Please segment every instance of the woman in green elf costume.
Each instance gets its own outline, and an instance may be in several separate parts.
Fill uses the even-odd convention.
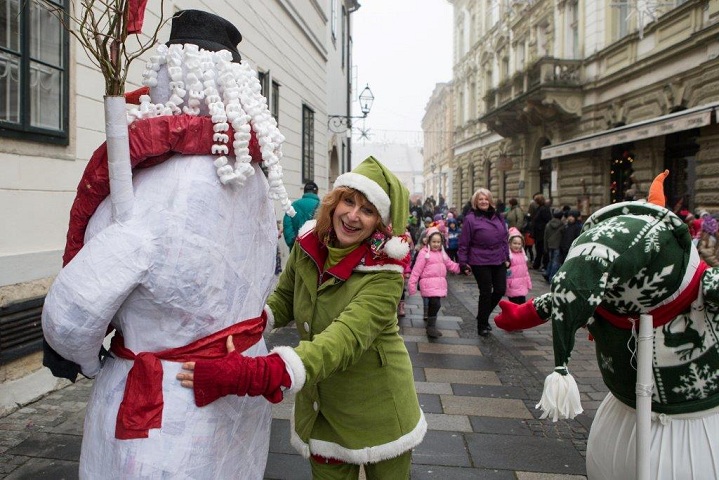
[[[204,406],[225,395],[263,395],[274,403],[282,400],[284,391],[296,392],[291,444],[304,456],[310,458],[314,478],[359,478],[359,466],[363,464],[367,479],[409,479],[412,448],[421,442],[428,427],[418,403],[409,356],[399,332],[396,311],[403,289],[403,270],[410,259],[408,245],[404,234],[409,202],[408,191],[390,170],[370,156],[352,171],[338,176],[332,191],[323,198],[315,219],[302,228],[276,289],[267,301],[268,322],[279,328],[294,320],[301,340],[297,347],[276,347],[265,357],[245,357],[228,345],[228,355],[220,360],[189,362],[182,366],[188,371],[178,374],[183,386],[194,388],[196,404]]]
[[[505,301],[495,324],[506,330],[524,329],[552,321],[556,371],[548,377],[539,406],[544,410],[543,418],[572,418],[582,412],[577,385],[567,371],[577,329],[586,325],[595,342],[598,364],[609,393],[598,410],[592,424],[587,447],[587,478],[620,480],[636,478],[636,436],[637,330],[640,313],[653,316],[652,392],[649,473],[651,479],[719,479],[719,268],[710,268],[700,259],[685,223],[664,205],[663,180],[668,174],[666,170],[655,179],[647,202],[633,201],[614,204],[601,209],[589,217],[552,282],[550,292],[519,306]]]

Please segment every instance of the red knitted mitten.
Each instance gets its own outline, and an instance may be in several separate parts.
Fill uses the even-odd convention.
[[[281,387],[290,388],[291,381],[284,362],[280,356],[276,354],[258,357],[246,357],[236,352],[231,352],[226,357],[216,360],[197,361],[194,370],[194,391],[196,405],[200,407],[205,406],[223,396],[234,394],[240,396],[263,396],[272,403],[279,403],[283,398],[283,393]]]
[[[543,324],[545,321],[539,315],[532,300],[530,300],[520,305],[505,300],[501,300],[498,304],[503,312],[496,316],[494,320],[497,326],[504,330],[510,331],[528,329]]]

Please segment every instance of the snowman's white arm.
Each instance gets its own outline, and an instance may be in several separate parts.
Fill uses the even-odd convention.
[[[106,334],[107,328],[115,314],[127,297],[141,282],[149,267],[149,246],[141,232],[134,232],[127,226],[113,224],[104,230],[85,245],[70,263],[61,270],[47,295],[42,316],[43,332],[48,343],[59,355],[80,365],[85,376],[94,377],[100,370],[99,352]]]

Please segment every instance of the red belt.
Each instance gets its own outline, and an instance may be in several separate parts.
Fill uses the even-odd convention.
[[[265,328],[267,319],[265,311],[261,316],[241,322],[184,346],[156,352],[143,352],[136,354],[125,347],[123,337],[117,332],[111,341],[111,352],[121,358],[135,361],[128,374],[123,397],[117,416],[115,438],[122,439],[148,438],[150,429],[161,427],[163,405],[162,386],[163,370],[160,360],[182,362],[222,358],[227,354],[226,340],[229,335],[233,335],[233,342],[236,350],[242,352],[259,341]]]
[[[686,288],[674,299],[665,305],[660,306],[647,313],[652,316],[654,328],[664,325],[675,318],[681,313],[688,309],[698,296],[702,276],[708,267],[704,261],[700,261],[696,271]],[[623,329],[632,329],[632,320],[636,321],[638,316],[617,315],[600,306],[595,310],[601,317],[616,327]]]

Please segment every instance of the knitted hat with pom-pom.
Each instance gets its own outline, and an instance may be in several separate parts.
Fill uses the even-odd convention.
[[[391,171],[371,155],[350,172],[344,173],[337,178],[334,184],[334,188],[345,186],[360,191],[377,209],[384,223],[390,230],[392,236],[384,246],[384,251],[390,258],[403,259],[409,251],[409,245],[400,238],[405,233],[406,221],[409,211],[409,191]]]

